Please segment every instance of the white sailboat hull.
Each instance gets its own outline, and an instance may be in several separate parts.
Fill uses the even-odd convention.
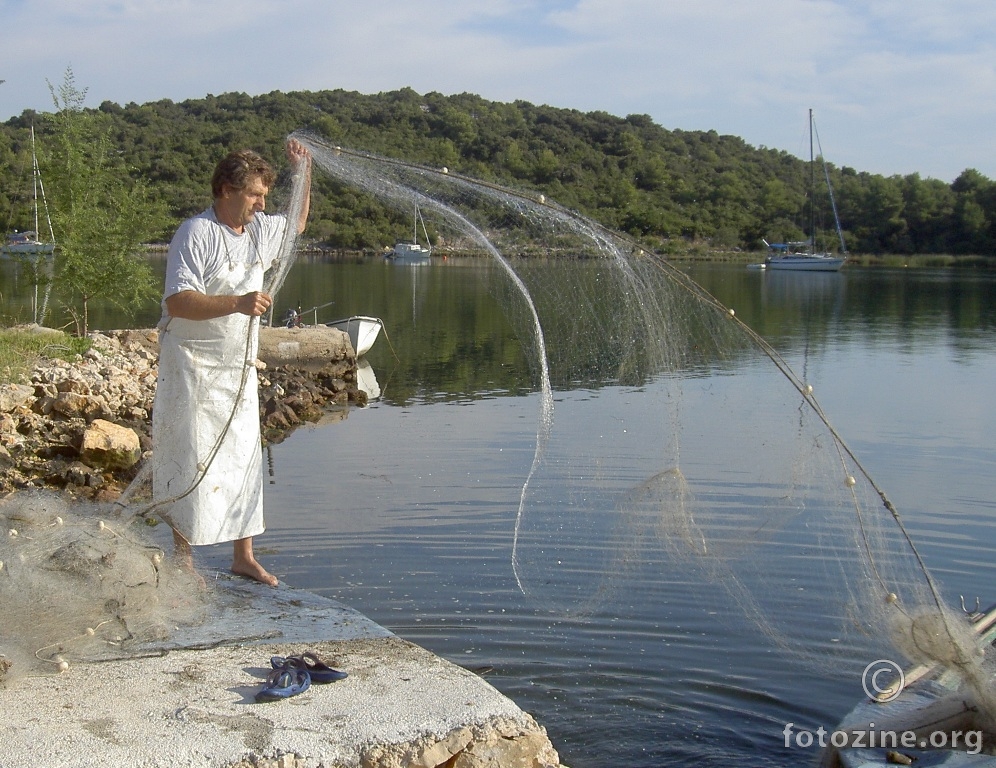
[[[55,245],[55,239],[44,191],[44,187],[35,151],[35,133],[32,125],[31,132],[31,141],[33,176],[33,190],[34,230],[10,233],[6,241],[0,248],[0,255],[13,257],[20,256],[43,256],[53,254]],[[48,242],[41,241],[39,237],[39,191],[44,208],[50,238]]]
[[[389,259],[402,263],[430,263],[431,248],[412,243],[397,243],[394,248],[388,255]]]
[[[790,270],[835,272],[840,270],[845,261],[844,257],[825,255],[811,255],[799,254],[771,257],[766,260],[764,265],[767,270]]]
[[[13,256],[18,255],[48,255],[54,253],[54,244],[50,243],[45,243],[37,242],[25,242],[11,243],[0,246],[0,253]]]
[[[815,167],[816,160],[813,142],[814,129],[812,108],[809,113],[810,155],[811,182],[809,195],[810,207],[810,231],[808,241],[802,241],[772,244],[761,238],[769,250],[763,265],[748,265],[752,269],[810,271],[829,272],[840,271],[846,260],[846,248],[834,198],[829,175],[825,175],[837,235],[840,241],[841,255],[817,250],[816,223],[814,214],[815,188],[816,184]]]

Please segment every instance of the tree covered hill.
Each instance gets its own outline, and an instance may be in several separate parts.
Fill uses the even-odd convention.
[[[644,115],[622,117],[529,104],[492,102],[470,94],[448,96],[404,90],[372,95],[337,90],[249,95],[234,93],[175,103],[169,100],[121,106],[106,101],[96,109],[125,165],[167,203],[176,223],[210,204],[209,181],[215,163],[228,150],[250,146],[282,166],[282,144],[292,130],[307,129],[341,146],[449,169],[469,176],[538,192],[663,251],[678,252],[694,241],[722,249],[762,247],[761,241],[799,240],[807,238],[809,163],[784,151],[753,147],[736,137],[698,131],[666,130]],[[827,164],[849,250],[861,253],[938,253],[992,255],[996,249],[996,183],[968,168],[951,184],[917,175],[885,177]],[[380,249],[408,233],[409,216],[317,175],[308,235],[329,248]],[[44,176],[46,134],[52,130],[52,115],[29,111],[0,125],[0,227],[32,229],[29,130],[34,124]]]

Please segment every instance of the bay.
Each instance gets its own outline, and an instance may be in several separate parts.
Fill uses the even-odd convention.
[[[817,752],[784,745],[783,727],[830,728],[862,697],[860,671],[867,659],[857,647],[850,662],[830,674],[774,647],[732,603],[719,612],[694,572],[662,581],[652,551],[642,551],[590,610],[573,614],[558,609],[541,588],[523,595],[512,566],[517,504],[535,447],[539,395],[523,347],[499,303],[488,293],[488,263],[456,259],[423,268],[398,267],[376,259],[297,263],[277,300],[277,311],[333,303],[321,320],[363,313],[383,317],[387,331],[368,356],[383,394],[337,424],[299,429],[284,442],[268,448],[267,530],[256,547],[267,566],[290,584],[344,601],[410,641],[482,674],[546,727],[565,764],[572,766],[761,764],[786,766],[815,761]],[[990,274],[966,271],[849,269],[838,274],[760,273],[729,265],[691,265],[682,268],[766,339],[810,382],[838,431],[893,500],[948,601],[993,602],[994,488],[996,410],[990,395],[996,370],[996,281]],[[586,542],[591,566],[576,563],[578,591],[599,589],[599,566],[613,545],[606,537]],[[563,414],[590,398],[625,398],[620,388],[558,386],[557,406]],[[95,308],[94,327],[116,328],[125,322],[109,310]],[[227,567],[227,546],[197,553],[205,564]],[[0,291],[8,303],[21,287],[4,266]],[[130,325],[152,326],[159,312],[152,306]],[[819,624],[819,617],[801,614],[798,621]],[[4,303],[5,316],[22,311]]]

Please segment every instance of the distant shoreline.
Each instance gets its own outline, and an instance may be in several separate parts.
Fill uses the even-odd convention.
[[[996,269],[996,256],[975,255],[927,254],[881,254],[848,254],[845,266],[859,267],[914,268],[953,268]],[[691,246],[680,252],[658,254],[669,261],[676,262],[749,264],[763,261],[766,251],[728,251]],[[313,257],[327,257],[331,260],[338,259],[353,260],[383,256],[384,251],[341,249],[312,244],[308,244],[298,249],[301,254]],[[467,257],[482,255],[436,248],[432,256],[439,259]],[[146,252],[159,254],[168,252],[168,244],[155,243],[142,246]]]

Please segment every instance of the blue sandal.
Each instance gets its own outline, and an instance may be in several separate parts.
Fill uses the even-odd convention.
[[[311,681],[317,684],[331,683],[342,680],[348,677],[348,673],[333,668],[325,664],[314,652],[307,652],[297,656],[284,657],[276,656],[271,657],[271,666],[276,670],[281,669],[304,670],[309,674]]]
[[[266,684],[255,696],[256,702],[268,702],[284,700],[304,692],[311,686],[311,679],[309,673],[303,669],[287,667],[281,667],[272,671],[267,678]]]

